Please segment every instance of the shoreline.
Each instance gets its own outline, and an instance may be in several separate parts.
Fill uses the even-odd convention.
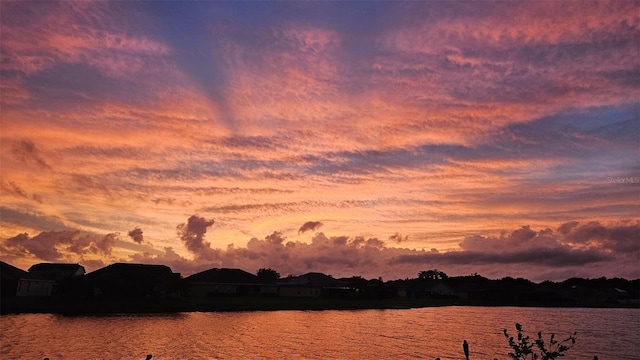
[[[607,303],[550,303],[520,302],[463,302],[446,299],[423,298],[419,299],[394,298],[376,299],[307,298],[285,297],[224,297],[141,299],[115,299],[111,300],[75,299],[60,297],[17,297],[3,299],[0,303],[0,315],[35,313],[67,315],[147,314],[171,314],[187,312],[239,312],[243,311],[330,310],[406,309],[430,307],[451,306],[521,307],[564,308],[640,308],[638,305]]]

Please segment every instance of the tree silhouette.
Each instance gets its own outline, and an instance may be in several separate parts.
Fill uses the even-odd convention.
[[[431,269],[433,270],[420,271],[418,274],[418,278],[424,280],[444,280],[448,278],[448,275],[445,273],[436,269]]]
[[[256,276],[257,274],[258,278],[261,283],[272,283],[279,279],[280,278],[280,274],[276,271],[270,268],[261,268],[257,271]]]

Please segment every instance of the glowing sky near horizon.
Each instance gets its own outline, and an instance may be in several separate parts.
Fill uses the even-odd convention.
[[[640,1],[439,2],[37,2],[0,2],[0,172],[0,259],[22,267],[41,261],[81,262],[89,271],[115,261],[163,263],[184,274],[215,267],[238,267],[252,272],[261,267],[272,267],[286,275],[318,270],[336,276],[402,278],[415,276],[419,270],[438,268],[451,275],[520,276],[538,280],[604,276],[640,278]]]

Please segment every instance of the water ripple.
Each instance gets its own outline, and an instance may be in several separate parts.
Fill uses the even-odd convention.
[[[590,359],[596,354],[602,359],[636,360],[640,341],[640,309],[579,309],[456,307],[440,307],[404,310],[238,312],[234,313],[188,313],[176,315],[134,316],[130,315],[73,317],[35,314],[5,315],[0,317],[0,358],[5,359],[41,359],[48,356],[51,360],[71,359],[144,359],[146,354],[153,354],[155,359],[376,359],[384,358],[403,359],[460,359],[462,352],[462,340],[467,339],[475,359],[506,359],[507,349],[502,329],[515,333],[514,324],[519,321],[532,337],[539,329],[546,334],[555,333],[559,337],[578,331],[578,343],[569,353],[569,358]]]

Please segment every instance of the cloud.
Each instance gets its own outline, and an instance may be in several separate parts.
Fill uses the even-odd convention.
[[[603,224],[597,221],[582,223],[576,221],[566,222],[558,226],[555,231],[548,228],[537,231],[532,230],[529,226],[524,226],[508,234],[503,234],[498,237],[476,235],[468,236],[459,244],[464,251],[488,253],[504,253],[511,252],[516,253],[530,251],[544,253],[544,251],[559,251],[558,256],[569,254],[571,250],[584,250],[583,254],[575,253],[578,257],[588,255],[588,251],[595,251],[603,255],[635,253],[640,252],[640,245],[637,241],[640,237],[640,222],[628,220],[609,224]],[[568,264],[573,261],[571,259],[567,259]],[[555,257],[550,255],[550,259]]]
[[[476,272],[488,276],[500,277],[509,276],[524,277],[537,281],[547,280],[549,276],[556,276],[551,280],[565,280],[559,274],[570,274],[583,277],[616,276],[634,278],[639,276],[636,259],[640,254],[640,250],[632,240],[638,238],[638,222],[622,221],[606,225],[590,223],[571,225],[561,224],[556,231],[549,228],[536,229],[526,226],[495,236],[474,235],[465,237],[460,243],[460,250],[440,251],[434,248],[428,251],[415,249],[390,247],[383,241],[374,237],[352,236],[329,236],[318,232],[309,243],[298,241],[290,241],[278,230],[262,239],[252,238],[244,248],[230,245],[225,249],[212,250],[205,244],[211,256],[206,258],[198,257],[191,262],[175,254],[171,257],[167,254],[156,256],[147,255],[146,261],[172,261],[180,271],[201,271],[214,265],[220,267],[237,267],[252,271],[265,267],[271,267],[285,274],[300,274],[311,271],[320,271],[340,277],[358,275],[372,278],[382,276],[388,279],[415,276],[418,271],[433,267],[442,268],[450,275],[465,275]],[[599,238],[601,243],[584,246],[584,242],[592,241]],[[400,234],[393,234],[390,239],[403,238]],[[573,229],[567,234],[567,228]],[[581,243],[575,242],[579,238]]]
[[[496,252],[501,252],[528,249],[533,247],[542,248],[555,248],[562,245],[556,238],[551,236],[553,232],[549,229],[545,229],[538,232],[534,231],[527,225],[516,230],[507,235],[503,234],[499,237],[487,237],[479,235],[472,235],[467,237],[459,244],[462,249],[467,251]]]
[[[566,247],[553,249],[547,248],[534,248],[523,250],[510,250],[499,252],[457,251],[452,251],[444,253],[425,253],[403,254],[393,259],[393,262],[408,264],[409,263],[435,263],[453,266],[460,265],[479,265],[488,264],[497,267],[507,265],[523,265],[559,267],[578,266],[583,266],[607,260],[613,260],[612,256],[597,250],[577,250]]]
[[[125,230],[144,224],[146,240],[175,233],[175,225],[184,222],[180,239],[161,239],[174,247],[164,255],[184,268],[209,264],[305,259],[299,266],[346,263],[335,274],[370,268],[369,263],[343,260],[347,256],[370,256],[368,261],[391,274],[412,274],[418,262],[387,264],[403,255],[447,263],[462,272],[461,258],[488,266],[494,261],[514,270],[524,254],[557,251],[546,266],[558,269],[564,255],[574,253],[580,261],[634,252],[634,225],[606,223],[638,215],[637,184],[608,184],[607,177],[638,177],[638,35],[636,1],[614,2],[455,2],[338,2],[311,4],[306,9],[283,1],[248,10],[236,3],[181,4],[181,13],[225,20],[184,24],[185,16],[174,16],[141,2],[0,2],[2,70],[2,181],[1,236],[67,229],[74,224],[84,229]],[[48,257],[109,249],[110,238],[89,240],[78,236],[74,245],[59,242],[40,251]],[[185,223],[185,209],[214,217],[220,227],[213,238],[204,238],[208,226]],[[314,238],[312,245],[296,241],[321,227],[302,224],[313,217],[331,223],[334,234]],[[392,246],[414,246],[457,254],[423,257],[419,250],[392,250]],[[247,248],[216,249],[239,239],[255,237]],[[569,219],[579,223],[558,228]],[[178,260],[175,253],[195,259]],[[132,235],[128,245],[140,245]],[[303,249],[317,250],[318,258]],[[611,262],[589,262],[589,267]]]
[[[285,238],[281,232],[275,231],[270,235],[266,236],[265,239],[268,243],[273,244],[281,244],[284,242]]]
[[[153,254],[146,252],[131,254],[126,261],[149,264],[160,264],[168,266],[175,272],[179,272],[184,276],[185,276],[214,267],[219,266],[219,263],[209,260],[205,262],[203,261],[194,261],[186,258],[176,253],[173,247],[163,247],[161,254]]]
[[[307,231],[311,231],[315,230],[319,228],[323,225],[323,223],[319,221],[308,221],[301,226],[298,231],[299,234]]]
[[[0,186],[3,192],[12,194],[19,197],[26,199],[35,201],[41,204],[43,203],[42,196],[35,194],[29,194],[23,189],[15,183],[11,181],[9,182],[1,181]]]
[[[48,261],[55,261],[60,259],[62,255],[55,247],[60,241],[58,240],[66,241],[66,239],[57,239],[57,235],[61,233],[50,232],[44,233],[44,232],[39,235],[32,239],[31,239],[27,233],[20,234],[6,240],[4,244],[4,251],[22,256],[32,255],[40,259]]]
[[[99,236],[98,238],[92,238],[92,243],[91,247],[96,247],[94,248],[98,250],[91,250],[96,253],[100,253],[106,255],[111,255],[111,252],[117,241],[119,237],[119,233],[110,233],[103,236]]]
[[[236,204],[202,208],[203,211],[227,214],[232,213],[263,213],[284,212],[289,213],[304,212],[311,208],[343,208],[366,207],[371,207],[382,202],[382,200],[378,199],[376,200],[351,200],[333,201],[311,200],[304,200],[296,202],[278,202],[254,204],[255,203],[241,204]]]
[[[25,163],[31,164],[35,164],[45,169],[51,170],[52,168],[42,156],[41,151],[32,141],[28,139],[24,139],[14,144],[12,148],[12,152],[16,159]]]
[[[310,244],[297,241],[286,241],[278,231],[262,240],[252,239],[245,248],[230,247],[224,252],[220,254],[219,261],[224,266],[254,267],[269,266],[283,273],[302,273],[308,271],[322,271],[338,276],[348,276],[355,275],[397,277],[411,276],[422,267],[440,266],[458,274],[492,265],[497,273],[501,273],[505,276],[521,270],[517,268],[527,263],[530,269],[549,268],[574,268],[613,260],[614,256],[601,249],[580,249],[546,240],[550,243],[546,245],[540,242],[551,235],[547,229],[535,231],[526,225],[500,238],[483,238],[476,250],[463,249],[459,251],[438,252],[388,247],[385,242],[375,238],[340,236],[329,237],[322,233],[315,234]],[[532,272],[529,276],[536,279],[536,274]]]
[[[8,77],[4,78],[3,76],[3,80],[0,84],[0,103],[4,106],[10,107],[13,105],[17,105],[22,103],[26,101],[30,98],[30,92],[26,89],[22,80]]]
[[[398,244],[404,241],[408,241],[408,235],[406,235],[403,237],[400,233],[396,232],[396,233],[390,236],[389,235],[389,240],[398,243]]]
[[[177,226],[178,234],[180,238],[184,243],[187,249],[194,254],[197,258],[210,259],[215,256],[215,252],[211,247],[211,243],[203,241],[208,228],[214,224],[214,219],[208,220],[203,217],[193,215],[188,218],[187,224],[181,224]]]
[[[190,260],[169,247],[156,251],[140,250],[129,256],[129,261],[170,265],[173,270],[187,275],[213,267],[241,268],[251,272],[263,267],[271,267],[285,274],[300,274],[312,271],[319,271],[338,277],[359,275],[371,278],[383,277],[387,279],[411,277],[421,270],[437,267],[452,275],[465,275],[476,272],[489,277],[517,276],[539,281],[555,276],[552,280],[565,280],[557,277],[564,273],[582,277],[616,276],[630,278],[638,277],[637,259],[640,253],[637,243],[640,225],[637,221],[623,221],[607,224],[595,222],[561,224],[556,231],[549,228],[536,229],[526,226],[495,236],[472,235],[460,241],[460,249],[446,251],[388,247],[384,241],[374,237],[352,236],[328,236],[323,233],[315,233],[310,243],[288,239],[281,231],[274,231],[263,239],[251,238],[244,247],[228,246],[224,249],[213,248],[204,239],[207,228],[215,222],[193,214],[186,223],[178,226],[180,236],[189,252],[196,256]],[[96,260],[88,255],[103,255],[108,257],[117,245],[118,233],[102,235],[82,233],[76,230],[43,232],[32,238],[27,234],[19,234],[4,241],[1,247],[6,256],[34,257],[47,261],[59,261],[67,259]],[[390,240],[404,237],[395,233]]]
[[[24,224],[28,224],[29,227],[36,230],[49,230],[53,229],[58,230],[74,230],[57,217],[35,211],[28,211],[18,210],[0,205],[0,221],[5,224],[10,224],[14,226]]]
[[[128,236],[132,238],[133,241],[139,244],[143,242],[143,231],[139,228],[137,227],[132,230],[128,232]]]
[[[78,230],[64,230],[60,231],[44,231],[31,238],[27,233],[17,235],[6,240],[2,245],[3,250],[10,254],[25,257],[34,256],[39,259],[47,261],[58,261],[65,258],[70,254],[77,255],[92,254],[107,256],[111,255],[112,250],[114,247],[118,238],[118,233],[110,233],[105,235],[101,235],[86,233],[82,233]]]
[[[608,225],[603,224],[598,221],[591,221],[586,223],[570,222],[561,225],[559,230],[564,236],[566,240],[574,244],[590,248],[603,248],[619,254],[631,253],[632,254],[640,252],[640,244],[637,239],[640,239],[640,221],[626,221]]]
[[[32,7],[21,4],[3,7],[3,20],[7,18],[30,18],[29,24],[19,24],[12,22],[3,22],[3,54],[6,60],[4,66],[8,69],[28,75],[45,70],[57,63],[72,63],[87,62],[110,76],[121,76],[148,69],[144,66],[152,62],[153,58],[167,54],[169,49],[163,44],[143,36],[132,36],[125,28],[125,23],[118,19],[116,7],[107,7],[102,4],[89,4],[53,3]]]

